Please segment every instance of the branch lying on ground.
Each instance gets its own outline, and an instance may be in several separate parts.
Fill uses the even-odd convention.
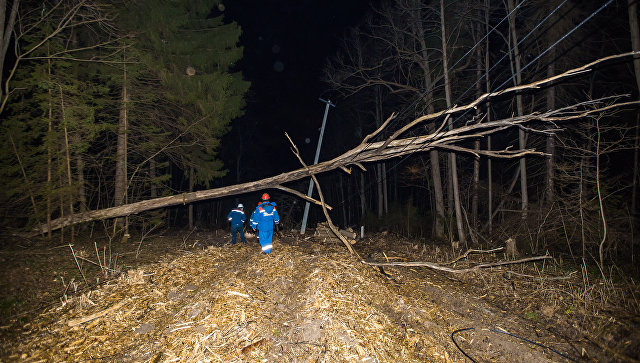
[[[508,265],[539,261],[553,258],[548,255],[543,256],[539,256],[510,261],[502,261],[494,263],[482,264],[468,268],[460,269],[454,269],[430,262],[371,262],[363,261],[364,264],[375,266],[391,266],[414,267],[427,267],[436,270],[452,273],[465,273],[490,268]]]
[[[489,250],[483,250],[471,249],[467,250],[464,254],[453,260],[449,262],[445,263],[445,265],[450,265],[455,263],[465,258],[470,254],[475,253],[493,253],[504,250],[504,247],[499,247]]]

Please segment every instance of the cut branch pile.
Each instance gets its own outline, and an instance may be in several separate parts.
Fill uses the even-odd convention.
[[[329,171],[340,169],[350,173],[349,167],[356,166],[366,171],[363,163],[385,160],[434,149],[438,149],[480,156],[499,158],[518,158],[528,155],[545,155],[533,149],[474,150],[460,144],[515,127],[525,128],[529,131],[548,134],[560,131],[555,123],[591,116],[623,107],[637,107],[640,101],[618,102],[620,96],[608,97],[579,103],[543,113],[535,113],[488,122],[477,122],[448,130],[443,130],[448,117],[476,108],[482,103],[492,98],[547,86],[560,80],[589,72],[593,66],[606,61],[640,54],[640,52],[629,52],[602,58],[552,77],[486,94],[467,104],[421,116],[403,126],[384,141],[370,142],[374,137],[380,135],[395,116],[394,114],[375,131],[369,135],[356,147],[333,159],[260,180],[218,188],[152,199],[110,208],[69,215],[39,226],[24,236],[31,237],[67,226],[88,221],[106,219],[130,215],[154,209],[240,194],[271,188],[276,188],[288,191],[282,184]],[[434,133],[404,138],[398,138],[403,134],[421,124],[438,120],[442,118],[440,125]],[[534,122],[538,122],[537,126],[530,126]],[[310,200],[318,205],[322,202]],[[294,193],[300,197],[302,193]]]
[[[327,241],[331,242],[340,243],[341,241],[335,234],[331,229],[327,222],[317,223],[317,225],[314,233],[314,237]],[[339,229],[339,233],[346,238],[349,243],[353,245],[356,243],[357,234],[350,230]]]

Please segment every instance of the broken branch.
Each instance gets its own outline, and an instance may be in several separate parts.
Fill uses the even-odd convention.
[[[395,132],[391,138],[384,141],[370,143],[367,141],[381,131],[376,131],[354,148],[330,160],[260,180],[218,188],[147,200],[115,207],[78,213],[53,220],[48,224],[41,225],[21,236],[30,237],[78,223],[125,216],[159,208],[246,193],[279,186],[288,182],[351,165],[355,165],[364,170],[362,163],[384,160],[438,148],[498,158],[511,158],[529,155],[546,155],[531,149],[514,151],[508,150],[479,151],[459,146],[462,142],[481,137],[534,121],[540,121],[551,124],[554,132],[557,127],[554,122],[576,119],[622,107],[639,105],[640,101],[620,103],[614,100],[615,96],[583,102],[541,114],[536,113],[484,123],[475,123],[444,131],[440,130],[434,133],[401,139],[393,139],[400,134]],[[508,88],[504,90],[485,94],[469,104],[422,116],[409,123],[414,126],[423,121],[473,108],[490,97],[517,91],[536,88],[585,71],[594,65],[609,60],[629,56],[640,55],[640,52],[629,52],[599,59],[584,66],[567,71],[558,75],[524,85]],[[614,103],[605,105],[605,100]],[[391,116],[385,123],[389,123]]]
[[[364,264],[375,266],[392,266],[415,267],[426,267],[437,270],[453,273],[466,273],[479,270],[507,265],[518,264],[530,262],[534,262],[542,260],[551,259],[552,257],[548,255],[543,256],[539,256],[510,261],[502,261],[494,263],[482,264],[468,268],[460,269],[454,269],[430,262],[371,262],[363,261]]]

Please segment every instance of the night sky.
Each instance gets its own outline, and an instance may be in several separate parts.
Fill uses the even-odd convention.
[[[245,116],[233,122],[233,129],[225,140],[222,147],[234,149],[234,144],[242,142],[246,157],[243,163],[241,181],[254,180],[260,177],[277,174],[300,166],[290,150],[284,132],[288,133],[298,145],[306,161],[312,162],[325,106],[318,98],[330,98],[327,87],[321,80],[323,67],[327,58],[335,55],[340,39],[349,27],[359,24],[370,7],[371,0],[340,1],[336,0],[279,0],[271,1],[235,0],[226,4],[225,14],[228,20],[236,21],[242,28],[241,44],[244,48],[244,57],[238,68],[252,84],[246,98],[247,104]],[[234,174],[235,161],[230,165],[233,152],[225,149],[223,156],[230,171]],[[339,126],[328,122],[328,127]],[[308,137],[310,142],[304,143]]]

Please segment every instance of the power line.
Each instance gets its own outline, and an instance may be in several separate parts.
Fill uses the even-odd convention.
[[[452,67],[453,69],[457,65],[479,45],[506,20],[518,9],[528,0],[524,0],[519,4],[504,17],[483,37],[479,41],[475,43],[473,47],[469,49],[466,53],[457,60]],[[398,121],[407,111],[415,106],[419,100],[423,99],[428,93],[433,91],[436,86],[438,82],[444,78],[444,76],[440,76],[432,83],[431,88],[427,89],[418,97],[395,116]],[[357,153],[352,157],[351,161],[361,153],[369,149],[369,144],[363,150]],[[393,122],[386,126],[390,127]]]
[[[592,13],[586,18],[574,27],[531,61],[523,67],[511,77],[504,82],[499,86],[495,88],[493,92],[498,89],[502,87],[508,82],[512,80],[515,76],[519,74],[526,69],[543,56],[565,39],[575,31],[581,27],[590,20],[601,11],[613,2],[613,0],[609,0]],[[420,152],[426,147],[432,144],[430,143],[426,143],[415,151],[407,155],[397,162],[387,170],[385,174],[387,175],[402,163],[409,157],[415,153]],[[517,44],[519,45],[525,39],[529,37],[531,33],[535,30],[553,14],[549,14],[520,41]],[[463,114],[457,117],[452,123],[452,124],[456,122],[469,112],[467,109]],[[403,151],[408,146],[418,139],[417,135],[410,143],[403,148]],[[552,13],[558,10],[566,1],[566,0],[556,7]],[[370,190],[373,183],[370,182],[366,190],[365,191]],[[413,107],[417,101],[416,99],[409,107]],[[486,74],[485,73],[472,87],[483,78]],[[338,204],[339,205],[345,204],[346,200]],[[502,61],[506,57],[503,56],[498,63]],[[423,93],[422,96],[426,95],[427,92]],[[497,64],[490,68],[493,69]],[[366,148],[361,151],[362,152],[366,150]],[[455,100],[458,101],[460,97]],[[518,8],[516,7],[514,10]],[[511,14],[510,12],[508,16]],[[504,21],[504,19],[500,22]],[[465,93],[469,91],[467,90]]]
[[[569,0],[565,0],[560,4],[549,14],[544,18],[521,39],[516,45],[516,47],[520,45],[536,30],[548,19],[563,5]],[[486,77],[486,72],[474,83],[468,88],[462,94],[457,97],[453,104],[455,104],[470,90],[474,87],[482,80]],[[511,52],[507,52],[487,71],[490,72],[502,62]],[[459,120],[467,114],[471,110],[465,110],[462,115],[458,116],[455,120],[452,121],[452,126]],[[413,143],[417,138],[416,136],[412,141],[405,146],[402,150],[404,150]],[[493,90],[500,89],[506,82]],[[511,76],[514,77],[524,69],[519,70],[521,71]],[[512,11],[506,16],[509,16],[514,12]],[[518,7],[514,8],[515,11]],[[419,152],[422,148],[418,150]],[[507,81],[509,81],[510,77]],[[430,144],[426,144],[426,146]],[[521,5],[522,3],[518,4]]]

